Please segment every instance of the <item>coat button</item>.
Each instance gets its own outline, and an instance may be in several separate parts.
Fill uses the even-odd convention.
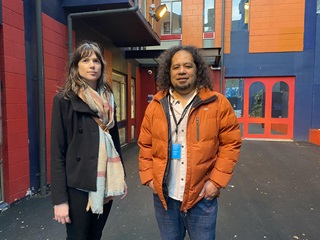
[[[80,157],[76,157],[76,161],[78,162],[82,159]]]
[[[83,133],[83,129],[81,128],[79,128],[79,133],[82,134]]]

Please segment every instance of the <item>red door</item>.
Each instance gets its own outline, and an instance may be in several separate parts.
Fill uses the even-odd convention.
[[[234,108],[238,118],[241,128],[242,135],[244,139],[270,139],[293,140],[294,106],[294,77],[273,77],[271,78],[257,78],[231,79],[226,81],[226,94]],[[235,91],[230,91],[230,88]],[[238,81],[238,84],[234,81]]]

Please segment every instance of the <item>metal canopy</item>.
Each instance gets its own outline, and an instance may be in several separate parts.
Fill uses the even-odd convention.
[[[136,12],[117,12],[112,10],[124,9],[129,8],[134,6],[131,0],[113,0],[109,1],[95,0],[81,0],[83,1],[75,0],[64,0],[62,4],[63,8],[66,10],[67,14],[82,13],[89,13],[85,16],[81,16],[81,20],[86,22],[86,24],[112,41],[115,46],[120,47],[129,47],[152,46],[160,45],[160,37],[157,35],[143,15],[138,9]],[[108,13],[98,15],[95,13],[104,11],[109,9]],[[89,15],[93,12],[92,16]]]
[[[125,52],[125,58],[128,59],[133,59],[142,67],[157,67],[157,59],[164,50],[128,50],[126,51]],[[221,55],[220,54],[221,48],[202,48],[204,49],[200,49],[200,52],[204,58],[206,63],[214,68],[218,68],[219,67]]]

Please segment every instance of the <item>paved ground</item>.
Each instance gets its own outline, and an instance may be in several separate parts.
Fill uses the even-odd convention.
[[[233,178],[228,187],[224,189],[219,200],[219,213],[217,227],[217,240],[288,240],[294,239],[315,240],[320,240],[320,147],[308,143],[274,142],[244,141],[239,162],[236,168]],[[151,194],[147,188],[140,185],[138,174],[137,158],[138,148],[135,144],[131,144],[124,152],[127,175],[127,181],[129,189],[129,196],[124,200],[116,199],[104,232],[103,240],[160,240],[159,234],[153,213]],[[0,213],[0,240],[60,240],[65,239],[65,227],[52,220],[52,208],[49,195],[44,197],[37,196],[22,200],[14,204],[7,210]]]

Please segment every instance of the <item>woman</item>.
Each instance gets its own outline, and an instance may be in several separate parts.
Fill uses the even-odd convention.
[[[111,88],[105,77],[105,65],[100,48],[96,43],[87,41],[81,43],[73,53],[70,60],[66,82],[54,98],[52,114],[51,141],[51,184],[52,200],[54,207],[54,219],[66,226],[68,240],[92,240],[100,239],[112,205],[113,196],[121,196],[122,200],[127,194],[127,188],[124,178],[124,170],[121,158],[119,135],[115,117],[114,99]]]

